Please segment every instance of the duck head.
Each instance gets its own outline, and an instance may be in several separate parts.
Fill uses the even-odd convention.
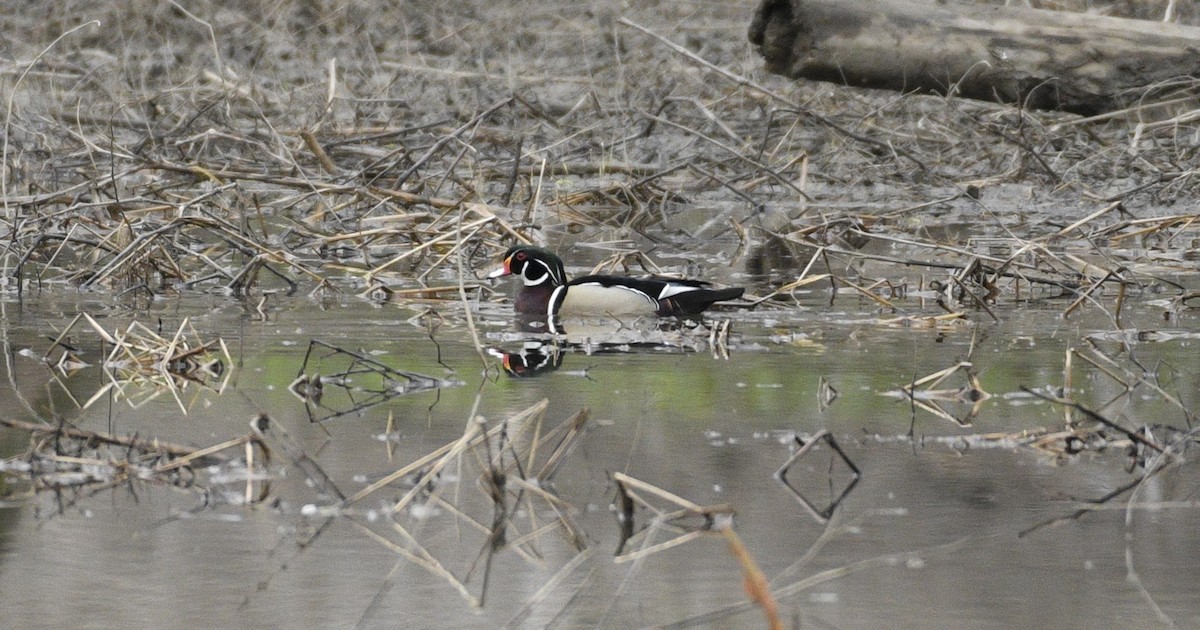
[[[524,245],[511,247],[504,255],[503,266],[488,274],[487,278],[497,278],[510,275],[519,275],[525,287],[542,287],[551,288],[563,285],[566,281],[564,266],[560,258],[552,252],[542,248]]]

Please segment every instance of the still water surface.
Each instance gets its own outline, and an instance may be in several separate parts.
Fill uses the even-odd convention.
[[[726,357],[714,356],[705,333],[685,334],[689,347],[569,348],[557,369],[521,379],[499,372],[500,358],[479,355],[462,317],[446,317],[431,330],[406,306],[295,299],[257,322],[231,301],[209,298],[164,303],[137,318],[173,330],[185,316],[202,337],[221,336],[235,360],[223,393],[190,387],[180,395],[188,414],[167,394],[136,408],[112,398],[78,409],[106,380],[97,367],[58,377],[36,360],[77,309],[104,312],[97,304],[59,304],[50,309],[9,304],[4,326],[11,357],[3,393],[5,414],[27,418],[17,390],[43,418],[56,415],[83,428],[204,447],[247,434],[251,418],[265,412],[346,496],[462,436],[473,410],[493,425],[545,399],[545,431],[587,407],[587,432],[561,463],[551,489],[560,502],[524,501],[514,507],[506,543],[569,513],[587,548],[581,557],[559,527],[496,549],[465,517],[490,525],[496,511],[480,488],[478,458],[465,456],[443,471],[436,490],[446,503],[421,502],[390,519],[387,511],[412,485],[398,481],[339,514],[295,463],[276,451],[264,500],[241,506],[242,480],[205,477],[208,494],[141,480],[94,492],[44,493],[0,507],[0,597],[5,627],[500,627],[630,627],[690,623],[697,627],[763,627],[762,612],[746,602],[741,570],[719,533],[702,535],[631,562],[614,563],[620,540],[612,473],[624,473],[703,506],[727,504],[735,510],[735,530],[775,589],[785,627],[851,628],[1200,627],[1200,533],[1196,517],[1197,467],[1187,460],[1141,486],[1128,510],[1129,494],[1073,519],[1081,504],[1137,479],[1121,447],[1063,457],[1001,437],[1062,426],[1063,410],[1021,393],[1021,386],[1047,391],[1062,385],[1064,352],[1110,324],[1085,314],[1063,321],[1061,303],[1009,313],[1002,321],[938,328],[881,325],[870,304],[845,299],[839,309],[735,314]],[[339,418],[288,393],[312,339],[366,354],[393,367],[463,384],[395,397]],[[772,475],[796,450],[795,434],[806,438],[826,429],[862,475],[826,524],[813,517]],[[989,395],[970,427],[962,427],[885,394],[970,357]],[[1135,359],[1157,371],[1188,409],[1198,405],[1193,321],[1173,321],[1176,338],[1133,345]],[[822,506],[842,491],[852,477],[825,442],[789,468],[789,480]],[[1130,427],[1157,422],[1186,428],[1178,413],[1145,387],[1104,409]],[[523,348],[501,309],[476,312],[482,345],[513,352]],[[1098,370],[1082,365],[1075,374],[1078,401],[1098,408],[1122,392]],[[407,559],[415,542],[465,586],[466,596],[437,572]],[[29,447],[26,433],[0,432],[0,457],[14,457]],[[343,409],[366,397],[327,387],[324,405]],[[1159,312],[1128,314],[1130,327],[1162,329]],[[135,314],[114,310],[99,320],[111,329],[123,327]],[[73,340],[96,363],[100,342],[82,333]],[[635,538],[624,551],[667,540],[677,534],[658,527],[655,539]],[[839,394],[828,406],[821,405],[822,378]],[[638,512],[635,529],[649,525],[653,515]],[[942,388],[962,388],[966,377],[953,376]],[[1129,354],[1101,341],[1126,366]]]

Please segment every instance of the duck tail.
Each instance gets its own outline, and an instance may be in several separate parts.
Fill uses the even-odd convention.
[[[659,315],[691,315],[698,314],[711,306],[716,302],[731,300],[741,297],[744,292],[744,288],[738,287],[719,289],[711,289],[701,288],[676,294],[664,299],[660,300]]]

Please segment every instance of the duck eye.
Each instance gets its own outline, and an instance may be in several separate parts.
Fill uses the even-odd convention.
[[[517,261],[525,261],[528,255],[524,252],[518,252],[515,257]]]

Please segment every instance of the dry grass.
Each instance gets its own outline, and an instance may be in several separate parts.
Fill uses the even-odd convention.
[[[47,22],[36,8],[7,10],[0,27],[23,38],[6,43],[0,83],[11,100],[6,122],[3,215],[10,291],[79,285],[136,295],[208,290],[246,294],[322,290],[394,296],[380,291],[462,284],[487,297],[456,269],[457,251],[465,253],[467,276],[513,240],[610,242],[621,248],[688,249],[698,237],[731,250],[776,235],[776,248],[846,257],[879,236],[898,238],[920,265],[963,267],[976,259],[1008,278],[1050,268],[1049,282],[1074,290],[1094,284],[1062,258],[1061,243],[1095,234],[1186,247],[1196,215],[1178,215],[1166,230],[1147,231],[1168,206],[1194,196],[1200,126],[1190,113],[1138,125],[1138,112],[1097,120],[949,99],[862,91],[765,77],[744,33],[752,6],[668,2],[652,8],[589,4],[406,4],[384,8],[368,3],[226,6],[129,3],[78,3]],[[928,236],[930,225],[975,216],[980,234],[1007,238],[1016,256],[987,257],[983,245],[967,243],[946,256],[945,242]],[[797,279],[767,248],[750,250],[747,265],[778,286]],[[1120,207],[1064,236],[1057,228],[1119,200]],[[1101,242],[1089,242],[1094,252],[1113,262],[1140,262]],[[889,264],[872,278],[841,278],[858,287],[897,274]]]

